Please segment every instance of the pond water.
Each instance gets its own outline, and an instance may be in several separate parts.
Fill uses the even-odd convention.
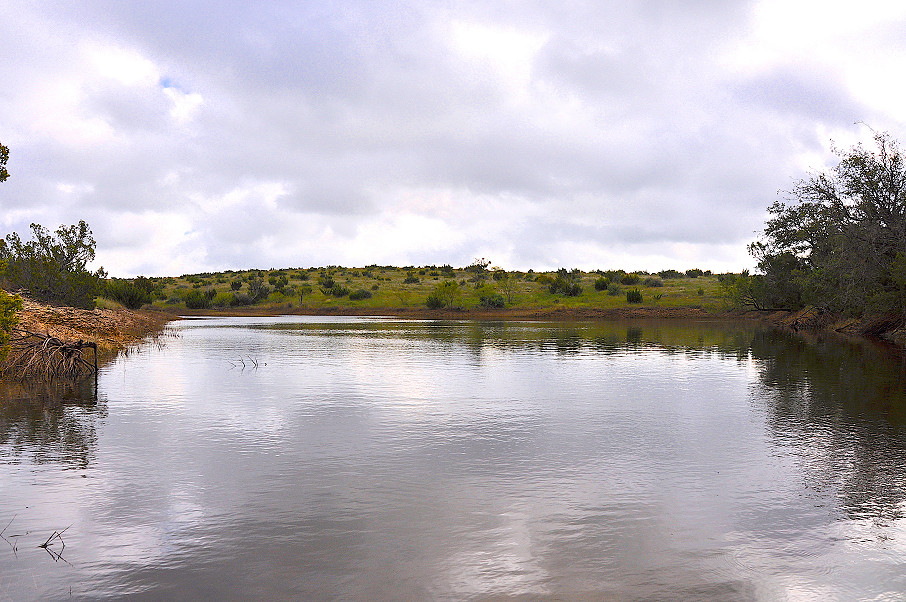
[[[906,592],[906,398],[902,355],[888,347],[827,337],[811,340],[749,326],[669,322],[596,323],[441,322],[372,318],[277,317],[186,320],[175,323],[177,336],[120,357],[62,402],[36,402],[7,391],[0,417],[0,600],[94,599],[336,599],[803,600],[902,599]]]

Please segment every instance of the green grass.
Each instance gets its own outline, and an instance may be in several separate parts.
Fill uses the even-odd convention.
[[[544,274],[553,278],[555,273],[508,272],[506,281],[496,281],[489,272],[482,281],[466,269],[454,269],[451,275],[433,267],[386,267],[348,268],[331,266],[326,268],[234,271],[155,279],[159,292],[153,305],[165,309],[184,309],[183,296],[194,288],[203,291],[213,290],[221,302],[231,294],[249,295],[249,279],[259,279],[270,288],[270,296],[250,307],[263,310],[304,308],[310,310],[341,308],[376,309],[423,309],[427,298],[436,285],[453,279],[460,284],[462,309],[480,309],[477,286],[484,284],[492,287],[507,299],[507,308],[527,310],[641,307],[686,308],[691,307],[714,311],[727,308],[717,276],[706,275],[695,278],[664,279],[661,287],[647,287],[640,283],[628,287],[621,285],[621,292],[618,296],[595,290],[594,281],[601,276],[596,272],[582,272],[578,279],[583,293],[574,297],[549,293],[548,284],[534,280]],[[332,296],[319,282],[320,277],[330,277],[335,284],[352,292],[365,289],[373,294],[370,298],[357,300]],[[639,287],[643,296],[643,304],[630,304],[626,300],[625,289]],[[285,276],[286,284],[281,294],[269,280]],[[222,305],[211,309],[249,309]],[[231,289],[231,281],[242,282],[237,290]],[[404,282],[415,277],[419,282]]]

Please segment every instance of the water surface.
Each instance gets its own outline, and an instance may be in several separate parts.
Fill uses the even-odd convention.
[[[277,317],[188,320],[177,323],[179,337],[140,349],[104,367],[97,382],[68,392],[64,404],[13,398],[0,405],[0,530],[0,600],[79,599],[574,599],[799,600],[900,599],[906,592],[906,408],[902,357],[891,348],[830,338],[810,340],[742,325],[668,322],[597,323],[439,322],[368,318]],[[37,546],[66,527],[46,550]]]

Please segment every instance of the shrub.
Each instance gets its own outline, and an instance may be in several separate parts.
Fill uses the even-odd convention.
[[[461,301],[462,295],[459,284],[455,281],[445,281],[445,282],[437,284],[429,295],[426,300],[426,307],[433,309],[439,309],[444,307],[448,307],[452,308],[461,306]]]
[[[257,279],[249,280],[248,287],[248,295],[252,300],[253,304],[265,299],[270,295],[270,288],[262,283],[264,281]]]
[[[18,324],[19,318],[18,312],[22,309],[22,301],[20,297],[9,294],[0,289],[0,360],[5,359],[9,351],[9,342],[12,329]]]
[[[234,293],[225,291],[223,291],[215,294],[215,295],[211,302],[213,306],[218,307],[225,307],[234,305]]]
[[[628,303],[643,303],[643,297],[641,292],[638,288],[626,290],[626,299]]]
[[[697,269],[690,269],[685,272],[687,277],[692,278],[697,278],[700,276],[704,275],[704,272],[700,269],[695,268]]]
[[[596,279],[594,283],[594,287],[596,291],[602,291],[607,290],[608,286],[610,283],[610,279],[602,276]]]
[[[628,273],[623,275],[620,279],[620,283],[626,285],[632,285],[637,284],[640,280],[639,275],[634,273]]]
[[[367,299],[372,297],[372,294],[369,290],[359,289],[349,294],[349,298],[352,300],[360,300]]]
[[[663,281],[660,277],[656,276],[648,276],[643,280],[642,284],[647,287],[661,287],[664,285]]]
[[[238,279],[234,280],[230,283],[231,290],[236,291],[238,291],[242,286],[242,281]]]
[[[245,306],[252,305],[254,302],[253,298],[247,294],[243,293],[236,293],[233,295],[232,304],[234,306]]]
[[[189,309],[205,309],[210,307],[211,299],[204,293],[197,289],[194,289],[187,292],[184,298],[185,306]]]
[[[403,281],[404,284],[412,284],[419,283],[419,278],[411,271],[407,273],[407,276]]]
[[[683,277],[683,273],[676,270],[670,269],[671,270],[666,270],[658,272],[658,276],[659,276],[663,279],[677,279]]]
[[[112,278],[104,284],[103,295],[112,300],[117,302],[130,309],[138,309],[152,300],[153,284],[146,278],[140,277],[134,280]]]
[[[344,297],[350,294],[349,289],[339,284],[335,284],[332,288],[327,291],[325,293],[338,298]]]
[[[557,276],[551,282],[549,286],[549,291],[553,294],[561,293],[567,296],[577,296],[582,293],[582,289],[578,283],[581,273],[577,268],[569,272],[564,268],[558,269]]]
[[[480,295],[479,300],[479,305],[486,308],[501,308],[505,307],[505,299],[501,294],[496,293]]]
[[[619,296],[622,292],[622,288],[615,283],[610,283],[607,288],[607,294],[611,296]]]

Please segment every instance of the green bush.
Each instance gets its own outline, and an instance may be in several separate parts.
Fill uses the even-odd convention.
[[[234,301],[235,297],[234,293],[230,292],[223,291],[215,294],[215,295],[211,301],[211,304],[216,307],[226,307],[235,305]]]
[[[638,288],[626,290],[626,299],[628,303],[634,303],[638,304],[643,302],[643,297],[641,292]]]
[[[426,300],[426,306],[431,309],[438,309],[446,307],[453,308],[461,307],[462,303],[462,295],[459,284],[455,281],[446,281],[436,285]]]
[[[411,271],[407,273],[407,277],[403,280],[403,283],[408,284],[412,284],[419,283],[419,278]]]
[[[607,288],[607,294],[610,296],[619,296],[622,292],[622,288],[618,285],[614,283],[610,283]]]
[[[117,302],[130,309],[139,309],[145,304],[151,302],[154,291],[154,284],[147,278],[143,277],[139,277],[134,280],[112,278],[105,283],[102,295]]]
[[[602,291],[607,290],[608,286],[610,283],[610,279],[603,276],[596,279],[594,283],[594,287],[596,291]]]
[[[348,296],[350,293],[349,289],[339,284],[335,284],[334,286],[325,293],[338,298]]]
[[[22,301],[20,297],[9,294],[0,289],[0,360],[5,359],[9,351],[9,342],[12,329],[18,324],[19,318],[18,312],[22,309]]]
[[[697,269],[692,269],[686,270],[686,276],[690,278],[697,278],[700,276],[704,275],[704,272],[700,269],[695,268]]]
[[[681,278],[685,275],[677,270],[669,269],[671,270],[666,270],[658,272],[658,276],[659,276],[663,279],[676,279]]]
[[[624,285],[633,285],[637,284],[640,280],[639,275],[634,273],[628,273],[623,275],[620,279],[620,283]]]
[[[211,299],[208,295],[197,289],[194,289],[187,292],[183,300],[187,309],[206,309],[210,307],[211,303]]]
[[[367,299],[372,297],[372,294],[369,290],[359,289],[349,294],[349,298],[352,300],[362,300]]]
[[[643,285],[647,287],[661,287],[664,285],[663,281],[660,277],[656,276],[647,276],[642,282]]]

